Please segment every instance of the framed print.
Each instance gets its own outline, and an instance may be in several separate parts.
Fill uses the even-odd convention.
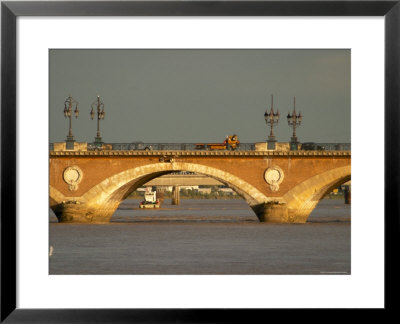
[[[1,235],[1,320],[8,322],[78,322],[203,321],[224,322],[265,313],[268,309],[317,308],[380,308],[390,310],[394,308],[393,292],[398,282],[392,262],[399,232],[398,176],[399,154],[399,27],[400,4],[396,1],[128,1],[124,2],[4,1],[1,7],[2,40],[1,151],[2,162]],[[203,231],[185,224],[187,232],[175,234],[184,246],[200,237],[214,259],[215,269],[201,264],[203,256],[193,249],[186,250],[193,263],[184,270],[173,265],[173,258],[184,258],[176,254],[168,255],[168,230],[164,227],[151,232],[142,211],[149,207],[162,209],[165,192],[148,187],[134,206],[126,204],[126,210],[137,209],[136,229],[116,243],[106,239],[105,225],[96,225],[96,233],[90,234],[86,223],[107,223],[120,202],[149,181],[176,172],[188,177],[203,174],[223,181],[217,196],[240,194],[255,213],[240,218],[251,231],[237,233],[227,249],[214,254],[209,232],[216,231],[215,227]],[[352,179],[351,219],[330,243],[303,245],[311,265],[304,270],[260,270],[256,249],[219,271],[233,247],[245,254],[244,242],[259,233],[251,227],[251,221],[264,222],[263,230],[270,229],[271,241],[257,250],[274,255],[270,264],[278,264],[277,258],[289,253],[293,265],[302,256],[293,249],[274,250],[273,235],[284,241],[284,235],[296,235],[289,227],[305,234],[300,225],[279,223],[304,223],[316,204],[328,191],[341,189],[349,202],[349,190],[340,186]],[[243,121],[252,116],[251,106],[265,100],[260,123],[268,128],[269,140],[246,137],[246,132],[259,126]],[[165,255],[164,265],[151,249],[139,252],[146,270],[125,271],[131,251],[140,244],[152,246]],[[273,93],[279,86],[302,93],[290,100],[290,111],[286,117],[286,102],[280,116],[274,109],[282,99]],[[308,128],[319,126],[321,141],[305,136],[301,147],[296,138],[308,117]],[[122,260],[110,271],[106,270],[105,252],[111,245]],[[275,140],[285,122],[292,129],[285,146]],[[321,144],[335,130],[342,136],[333,149]],[[131,215],[121,211],[118,217],[121,224],[112,224],[113,232],[123,233],[122,226]],[[99,76],[105,81],[101,91],[113,99],[110,105],[93,84]],[[318,114],[325,102],[330,120],[318,126]],[[95,167],[89,162],[95,157],[119,162]],[[174,187],[171,192],[171,201],[178,205],[183,193]],[[323,222],[317,223],[307,235],[312,239],[324,228]],[[296,111],[306,96],[309,103],[308,115]],[[271,59],[282,67],[275,74],[274,66],[263,67],[260,62]],[[98,256],[88,263],[89,255],[78,254],[88,246]],[[133,115],[123,117],[128,105],[143,107]],[[238,134],[226,125],[233,120],[229,113],[237,119]],[[330,159],[328,171],[318,159],[321,154]],[[332,249],[343,247],[341,258],[332,258]],[[301,182],[290,171],[292,167],[302,171]],[[300,164],[301,158],[313,161],[313,169]],[[69,130],[66,142],[59,131],[68,124]],[[214,142],[219,132],[226,132],[223,143]],[[205,207],[193,205],[190,218]],[[268,70],[275,82],[268,83],[263,76]],[[351,154],[344,143],[350,141],[350,114],[351,118]],[[269,97],[257,100],[255,89]],[[80,125],[80,118],[97,120],[90,123]],[[288,156],[282,165],[275,156]],[[152,119],[152,131],[143,121]],[[49,195],[51,212],[49,230],[48,207]],[[306,185],[314,190],[306,198]],[[185,112],[196,118],[184,120]],[[214,235],[221,241],[226,232]],[[181,122],[172,126],[171,117]],[[140,163],[133,167],[132,156]],[[104,134],[113,140],[103,142]],[[289,193],[285,196],[279,194],[281,189]],[[84,144],[77,138],[89,138]],[[268,221],[280,224],[268,227]],[[298,269],[305,267],[299,260]],[[331,234],[327,227],[325,237]]]

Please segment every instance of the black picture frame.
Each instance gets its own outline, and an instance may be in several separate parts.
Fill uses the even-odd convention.
[[[400,95],[400,1],[318,1],[126,1],[121,2],[101,1],[80,2],[72,1],[2,1],[1,6],[1,322],[14,323],[113,323],[172,322],[176,323],[221,322],[241,322],[245,316],[245,323],[264,315],[266,309],[259,310],[223,309],[206,310],[184,309],[20,309],[16,308],[17,295],[16,290],[16,165],[16,44],[17,39],[16,20],[18,16],[384,16],[385,20],[385,170],[385,216],[385,311],[393,310],[397,307],[395,294],[398,283],[397,269],[393,265],[393,257],[398,256],[400,220],[399,184],[399,160],[400,152],[399,141],[400,117],[399,113]],[[366,156],[374,153],[372,147],[370,152],[365,152]]]

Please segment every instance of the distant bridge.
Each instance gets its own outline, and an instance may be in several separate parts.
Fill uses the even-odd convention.
[[[145,186],[185,186],[206,185],[218,185],[220,186],[225,184],[211,177],[199,174],[169,174],[167,175],[161,176],[150,181],[145,184]]]

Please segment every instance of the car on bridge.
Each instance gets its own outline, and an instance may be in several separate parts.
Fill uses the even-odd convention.
[[[313,142],[306,142],[301,144],[301,150],[314,151],[318,151],[323,150],[325,149],[321,146]]]
[[[152,146],[153,145],[146,144],[140,141],[136,141],[138,142],[132,142],[129,146],[129,150],[146,150],[148,151],[153,149]]]
[[[88,151],[98,151],[109,150],[113,150],[113,146],[110,144],[100,143],[102,144],[96,143],[88,143],[87,147]]]
[[[113,150],[151,150],[153,149],[152,145],[143,143],[144,142],[136,141],[138,142],[126,143],[115,143],[111,144]]]

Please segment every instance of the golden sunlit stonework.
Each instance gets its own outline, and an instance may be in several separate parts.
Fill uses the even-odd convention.
[[[50,155],[50,205],[60,222],[108,223],[120,203],[132,192],[149,181],[162,175],[178,171],[187,171],[202,174],[213,178],[230,187],[243,197],[262,222],[281,223],[304,223],[321,198],[332,189],[350,180],[351,176],[351,151],[291,151],[287,152],[233,151],[214,152],[210,151],[110,151],[64,151],[58,152],[52,151]]]

